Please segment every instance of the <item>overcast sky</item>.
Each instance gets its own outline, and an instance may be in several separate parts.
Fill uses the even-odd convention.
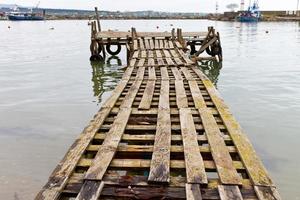
[[[89,10],[94,8],[94,6],[98,6],[102,10],[110,10],[114,11],[118,10],[123,11],[130,10],[128,11],[143,10],[171,11],[178,12],[176,11],[191,12],[214,12],[215,10],[216,0],[41,0],[40,7],[55,8],[64,8],[85,9]],[[295,10],[297,5],[297,0],[260,0],[259,3],[262,10]],[[15,4],[27,6],[32,6],[36,5],[39,0],[0,0],[0,4]],[[219,6],[220,6],[219,11],[226,11],[226,5],[230,3],[240,3],[240,0],[218,0]],[[247,6],[249,0],[245,0]]]

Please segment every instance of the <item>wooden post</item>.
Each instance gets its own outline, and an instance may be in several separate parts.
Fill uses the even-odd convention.
[[[174,42],[175,38],[175,29],[173,27],[172,32],[172,39]]]
[[[99,8],[95,7],[96,18],[98,26],[98,30],[100,33],[101,29],[100,20],[99,16],[98,9]]]

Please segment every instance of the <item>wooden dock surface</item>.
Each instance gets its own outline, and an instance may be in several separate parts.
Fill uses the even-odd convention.
[[[78,200],[97,199],[179,199],[198,200],[205,199],[238,200],[278,200],[280,197],[272,181],[249,141],[234,118],[211,82],[185,53],[178,41],[158,38],[145,38],[137,37],[130,46],[130,57],[129,64],[121,80],[112,94],[72,146],[64,158],[53,172],[48,182],[35,199],[74,199]]]
[[[115,31],[110,30],[106,31],[102,31],[97,33],[96,37],[101,39],[104,38],[124,38],[131,37],[132,35],[132,34],[129,30],[128,32],[122,31]],[[164,38],[168,37],[172,37],[172,34],[173,33],[165,31],[167,32],[139,32],[137,33],[137,37],[141,37],[142,38],[147,37]],[[205,36],[206,38],[207,32],[184,32],[182,33],[183,37],[187,37],[191,38],[192,37],[203,38],[204,40]]]

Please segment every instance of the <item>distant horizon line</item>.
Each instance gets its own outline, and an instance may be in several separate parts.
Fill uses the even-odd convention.
[[[24,8],[43,9],[61,10],[80,11],[93,12],[96,10],[92,9],[87,9],[69,8],[54,8],[48,7],[44,8],[40,7],[36,8],[37,7],[24,6],[16,4],[0,4],[0,8],[11,8],[12,6],[16,6],[20,8]],[[216,13],[214,12],[204,12],[206,11],[200,12],[190,12],[182,11],[172,12],[168,11],[150,10],[101,10],[100,8],[99,12],[103,11],[106,12],[154,12],[173,13],[192,13],[207,14]],[[260,11],[296,11],[294,10],[275,9],[274,10],[264,9],[263,9]],[[221,11],[217,13],[221,13],[228,12],[233,12],[233,11],[228,10],[225,11]],[[239,10],[235,10],[234,12],[237,12],[241,10]],[[3,7],[5,6],[10,6],[8,7]],[[98,8],[99,10],[99,7]]]

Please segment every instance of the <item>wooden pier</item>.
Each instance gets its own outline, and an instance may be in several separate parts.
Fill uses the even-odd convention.
[[[132,42],[128,45],[129,57],[127,69],[112,94],[72,146],[49,178],[48,182],[35,199],[59,200],[72,199],[80,200],[113,199],[159,199],[218,200],[277,200],[281,199],[275,186],[246,136],[210,81],[184,51],[182,44],[177,38],[156,36],[147,37],[136,34],[131,38]]]

